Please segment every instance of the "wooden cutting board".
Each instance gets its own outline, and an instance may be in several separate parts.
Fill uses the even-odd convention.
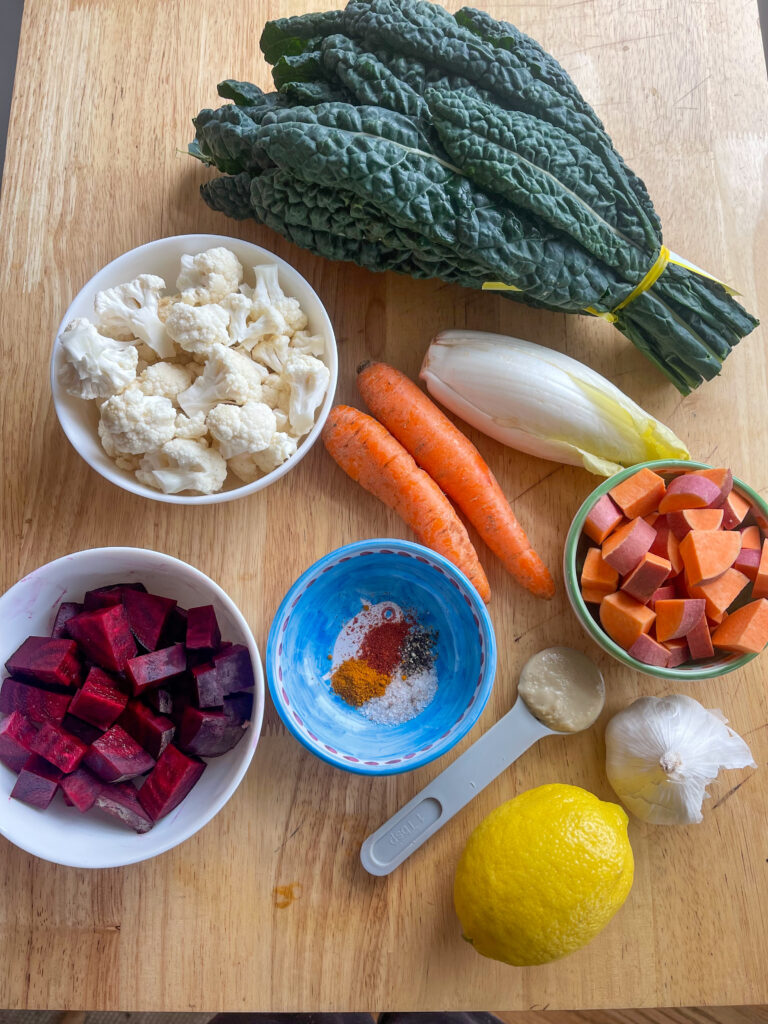
[[[173,852],[130,868],[89,873],[52,866],[2,842],[0,861],[0,1006],[19,1008],[302,1010],[361,1008],[573,1008],[768,1002],[768,655],[738,673],[688,689],[708,707],[720,707],[751,746],[759,768],[724,774],[712,787],[703,824],[685,829],[630,825],[637,877],[627,904],[592,945],[564,961],[524,971],[483,960],[461,939],[451,900],[452,871],[469,832],[493,807],[528,787],[554,781],[582,785],[608,799],[602,730],[610,715],[639,695],[671,692],[666,683],[628,672],[599,653],[577,626],[562,591],[547,605],[516,588],[487,550],[478,545],[493,588],[492,614],[499,641],[498,677],[488,708],[456,754],[510,709],[523,660],[545,645],[569,643],[597,658],[607,678],[608,706],[599,726],[585,735],[547,740],[529,752],[402,868],[386,880],[368,877],[357,859],[361,840],[452,759],[389,780],[358,778],[320,763],[287,735],[271,706],[252,769],[232,800],[207,828]],[[428,341],[439,328],[462,326],[514,334],[563,350],[600,370],[687,440],[694,456],[731,467],[758,490],[768,492],[768,423],[765,336],[758,330],[730,356],[721,377],[683,400],[630,344],[604,322],[528,310],[495,296],[323,262],[254,225],[229,221],[205,208],[197,191],[207,172],[184,153],[197,109],[217,103],[215,83],[228,76],[269,84],[257,41],[266,18],[305,12],[309,2],[184,0],[27,0],[0,210],[2,501],[2,588],[48,560],[83,547],[116,544],[153,547],[190,561],[217,580],[244,610],[263,649],[272,614],[295,577],[317,558],[343,543],[374,536],[409,536],[399,520],[339,472],[319,445],[281,482],[249,500],[194,509],[151,503],[119,491],[92,472],[69,447],[55,419],[47,379],[49,353],[57,325],[72,297],[96,270],[123,251],[159,236],[203,231],[232,233],[274,249],[309,279],[328,307],[340,344],[339,400],[355,403],[354,369],[363,357],[383,357],[415,376]],[[514,22],[558,56],[601,115],[624,157],[649,185],[672,248],[739,288],[754,313],[766,306],[766,82],[755,2],[600,1],[490,2],[491,12]],[[562,541],[572,515],[596,481],[586,473],[522,456],[473,433],[535,544],[558,574]]]

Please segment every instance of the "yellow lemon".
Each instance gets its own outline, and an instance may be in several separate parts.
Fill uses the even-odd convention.
[[[634,862],[627,834],[627,815],[618,805],[599,800],[595,795],[577,786],[554,784],[534,788],[501,805],[481,822],[470,836],[457,867],[453,898],[464,936],[480,954],[517,966],[540,964],[568,955],[588,943],[607,923],[624,902],[632,886]]]

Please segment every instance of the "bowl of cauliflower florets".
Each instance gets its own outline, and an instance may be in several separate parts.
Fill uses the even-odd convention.
[[[100,474],[122,488],[155,500],[191,504],[223,502],[259,491],[290,471],[317,440],[332,404],[337,378],[337,353],[333,329],[326,310],[310,285],[294,268],[265,249],[240,239],[209,235],[185,235],[156,240],[119,256],[94,276],[75,298],[60,325],[51,358],[51,383],[55,409],[64,432],[79,454]]]

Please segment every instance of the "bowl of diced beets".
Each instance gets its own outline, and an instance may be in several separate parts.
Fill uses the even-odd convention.
[[[717,677],[742,667],[768,645],[768,505],[755,491],[733,476],[730,469],[693,462],[656,461],[635,466],[616,474],[592,492],[573,519],[565,544],[564,575],[569,600],[583,627],[604,650],[629,667],[658,677],[694,681]]]
[[[77,552],[38,568],[0,597],[0,664],[0,798],[5,798],[0,833],[26,851],[53,862],[83,868],[120,866],[147,859],[174,847],[203,827],[230,798],[249,766],[260,734],[264,700],[264,681],[259,653],[248,625],[235,604],[219,586],[194,567],[162,553],[139,548],[103,548]]]

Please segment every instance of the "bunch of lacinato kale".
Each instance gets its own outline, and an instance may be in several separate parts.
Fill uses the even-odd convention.
[[[235,103],[197,114],[191,153],[226,174],[202,186],[208,205],[235,218],[255,218],[311,252],[378,270],[394,270],[423,278],[436,277],[477,289],[492,281],[515,288],[504,295],[554,311],[611,313],[633,293],[661,253],[661,226],[642,181],[624,164],[598,118],[561,66],[533,40],[514,27],[468,7],[452,15],[439,6],[419,0],[351,0],[345,9],[268,22],[260,46],[271,65],[277,92],[266,94],[251,84],[229,81],[219,85],[219,94]],[[685,393],[717,374],[730,349],[757,324],[719,283],[670,262],[656,282],[616,313],[615,325]]]

